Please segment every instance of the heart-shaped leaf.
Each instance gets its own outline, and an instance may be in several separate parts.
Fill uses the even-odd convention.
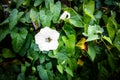
[[[18,10],[17,9],[13,9],[10,14],[9,19],[9,27],[11,31],[15,26],[17,24],[18,18],[17,13],[18,15]]]
[[[11,33],[12,42],[12,46],[15,52],[19,52],[19,51],[23,45],[25,41],[26,37],[28,33],[29,32],[25,29],[23,28],[22,28],[19,33],[17,29],[14,29]]]

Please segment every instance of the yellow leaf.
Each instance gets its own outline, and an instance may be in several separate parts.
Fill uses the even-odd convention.
[[[84,62],[83,60],[79,59],[78,60],[77,64],[81,66],[83,66]]]
[[[86,44],[85,46],[86,38],[80,38],[82,39],[78,42],[77,42],[76,46],[83,50],[86,50]]]

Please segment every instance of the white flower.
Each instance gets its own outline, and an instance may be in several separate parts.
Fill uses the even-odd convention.
[[[70,13],[66,11],[63,12],[65,13],[62,13],[61,17],[60,15],[60,20],[63,20],[71,18],[70,17]]]
[[[36,45],[37,43],[39,48],[42,52],[43,51],[56,50],[58,46],[58,42],[59,34],[56,30],[52,30],[51,28],[47,27],[44,28],[39,31],[41,32],[39,32],[35,35],[35,39]]]

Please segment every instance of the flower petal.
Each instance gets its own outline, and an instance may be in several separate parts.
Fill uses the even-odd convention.
[[[70,17],[70,13],[66,11],[65,10],[63,14],[62,12],[62,15],[60,17],[61,20],[69,19]]]
[[[46,27],[42,29],[41,28],[40,32],[39,32],[35,35],[35,39],[36,45],[37,43],[39,48],[42,52],[43,51],[56,50],[58,46],[58,39],[60,34],[55,30],[50,29],[52,28]],[[45,39],[47,39],[49,38],[52,40],[48,41]]]

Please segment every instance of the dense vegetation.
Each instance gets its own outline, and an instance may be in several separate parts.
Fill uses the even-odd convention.
[[[120,80],[120,4],[119,0],[0,0],[0,80]],[[53,30],[59,31],[58,48],[55,50],[50,50],[48,51],[40,50],[38,46],[35,41],[35,36],[40,30],[45,28],[46,26]],[[65,12],[67,12],[65,19],[61,19],[61,15]],[[49,43],[52,39],[48,39]]]

